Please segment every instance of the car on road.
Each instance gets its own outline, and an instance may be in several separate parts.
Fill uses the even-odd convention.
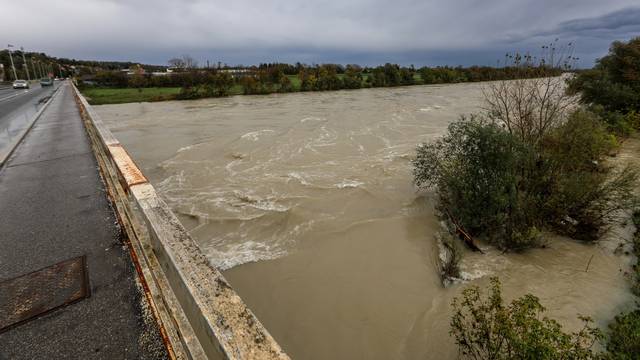
[[[43,78],[39,80],[41,81],[40,82],[41,86],[52,86],[53,84],[53,80],[50,78]]]
[[[29,83],[25,80],[15,80],[13,83],[13,88],[16,89],[28,89],[29,87]]]

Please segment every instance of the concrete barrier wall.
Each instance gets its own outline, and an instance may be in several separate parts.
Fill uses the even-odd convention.
[[[152,312],[158,321],[162,335],[172,358],[181,359],[289,359],[273,338],[235,292],[217,269],[210,265],[209,261],[167,205],[156,193],[154,188],[86,100],[74,86],[75,96],[111,199],[122,227],[129,239],[131,252]]]

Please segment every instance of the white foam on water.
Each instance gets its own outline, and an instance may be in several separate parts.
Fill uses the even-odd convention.
[[[430,112],[430,111],[442,109],[442,106],[438,105],[434,105],[432,106],[427,106],[423,108],[419,108],[419,111],[422,112]]]
[[[208,247],[206,250],[210,263],[221,270],[224,271],[236,266],[252,262],[268,260],[272,260],[286,255],[286,251],[282,248],[271,246],[268,244],[249,240],[239,243],[233,244],[229,244],[225,250],[219,250],[212,246]]]
[[[277,203],[278,199],[275,197],[264,198],[251,194],[244,193],[236,190],[233,193],[236,199],[241,201],[239,203],[236,201],[232,201],[232,205],[239,206],[247,206],[266,211],[285,212],[291,209],[286,206]]]
[[[287,175],[288,177],[286,182],[288,183],[291,179],[294,179],[301,183],[303,185],[307,185],[307,186],[311,185],[300,173],[296,172],[289,172]]]
[[[348,188],[356,188],[361,186],[365,184],[365,183],[360,181],[354,180],[346,180],[346,179],[341,182],[334,185],[336,187],[341,189]]]
[[[196,145],[190,145],[188,146],[182,147],[177,150],[177,153],[179,153],[190,150]]]
[[[262,135],[272,133],[274,133],[274,130],[266,129],[262,129],[264,130],[260,130],[246,133],[241,136],[242,139],[244,139],[252,141],[258,141]]]
[[[300,123],[304,123],[310,121],[324,121],[327,119],[325,118],[319,117],[315,117],[311,116],[313,117],[306,117],[300,120]]]

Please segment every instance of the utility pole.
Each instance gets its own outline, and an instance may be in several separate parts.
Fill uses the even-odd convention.
[[[26,61],[24,50],[23,46],[22,48],[21,46],[20,49],[22,54],[24,67],[27,75],[27,78],[29,82],[31,81],[29,72],[28,65]]]
[[[34,62],[33,57],[31,57],[32,68],[34,76],[35,79],[40,78],[40,76],[38,76]]]
[[[14,78],[14,80],[17,80],[17,76],[15,67],[13,61],[10,48],[14,46],[10,44],[8,44],[8,50],[11,64],[13,72]]]

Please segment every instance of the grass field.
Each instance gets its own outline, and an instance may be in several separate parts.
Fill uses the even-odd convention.
[[[161,101],[173,99],[180,91],[181,88],[177,87],[172,87],[170,88],[144,88],[140,89],[130,88],[87,88],[82,90],[83,94],[92,105],[110,104],[114,104],[136,102],[142,102]]]
[[[148,102],[172,100],[180,93],[181,88],[177,87],[162,88],[156,87],[144,88],[139,89],[133,88],[86,88],[81,91],[91,105],[115,104],[137,102]],[[293,91],[299,91],[301,83],[300,78],[296,75],[287,75],[291,82]],[[229,90],[229,95],[239,95],[243,94],[243,89],[240,84],[236,84]],[[366,81],[368,74],[363,74],[363,81]],[[421,81],[419,75],[415,76],[416,81]],[[343,78],[345,74],[338,74],[338,77]]]

